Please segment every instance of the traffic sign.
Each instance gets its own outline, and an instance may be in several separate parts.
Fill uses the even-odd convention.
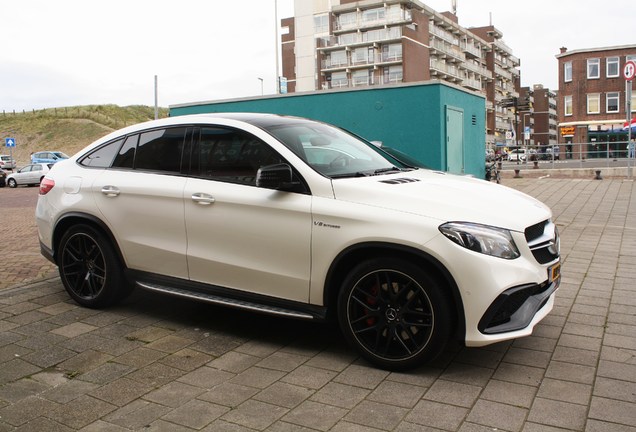
[[[14,138],[5,138],[5,146],[8,147],[16,147],[16,142]]]
[[[633,80],[636,74],[636,63],[633,61],[627,61],[624,66],[623,72],[624,78],[628,81],[629,81]]]

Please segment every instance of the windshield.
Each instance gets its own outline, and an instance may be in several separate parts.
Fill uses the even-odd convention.
[[[379,151],[372,145],[338,128],[325,124],[307,121],[288,124],[279,124],[266,127],[267,130],[315,170],[328,177],[337,178],[375,175],[404,170],[408,167],[386,153]]]
[[[67,159],[70,157],[65,154],[65,153],[58,151],[54,151],[53,154],[59,158]]]

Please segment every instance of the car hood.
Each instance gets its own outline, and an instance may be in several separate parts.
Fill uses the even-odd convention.
[[[552,213],[545,204],[519,191],[497,184],[474,178],[421,169],[397,174],[354,178],[336,179],[332,181],[336,199],[370,206],[415,214],[439,220],[440,222],[457,221],[485,224],[522,232],[529,226],[550,218]]]

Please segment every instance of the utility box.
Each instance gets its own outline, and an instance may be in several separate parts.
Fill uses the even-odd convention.
[[[485,98],[481,95],[439,80],[419,83],[382,87],[366,87],[358,89],[331,90],[230,100],[186,103],[170,106],[170,116],[175,116],[200,113],[229,112],[248,112],[271,113],[304,117],[330,123],[348,130],[370,141],[379,141],[385,146],[397,149],[424,163],[430,168],[457,174],[471,174],[479,178],[485,178]]]

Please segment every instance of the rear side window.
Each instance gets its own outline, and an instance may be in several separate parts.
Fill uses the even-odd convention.
[[[81,159],[79,163],[84,166],[99,168],[106,168],[110,167],[115,156],[118,152],[124,140],[123,138],[107,144],[97,149]]]
[[[139,169],[157,171],[180,172],[181,163],[181,159],[184,143],[186,128],[170,128],[141,133],[136,153],[134,165],[135,169]]]
[[[135,153],[139,136],[140,135],[132,135],[127,138],[116,156],[114,161],[112,165],[115,168],[127,168],[131,169],[133,168]]]

